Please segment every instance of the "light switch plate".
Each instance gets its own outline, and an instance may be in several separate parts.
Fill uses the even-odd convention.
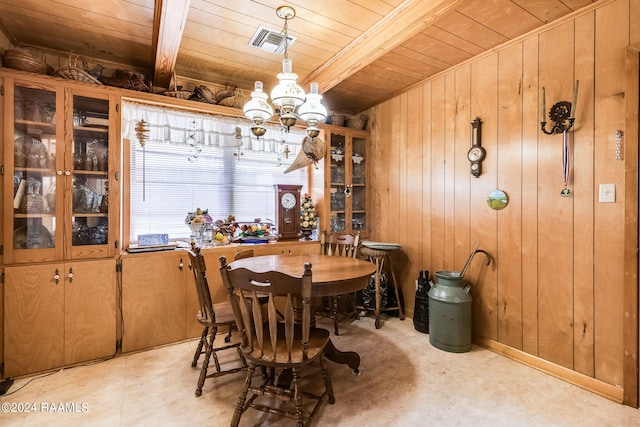
[[[604,203],[615,203],[615,184],[599,184],[599,202]]]

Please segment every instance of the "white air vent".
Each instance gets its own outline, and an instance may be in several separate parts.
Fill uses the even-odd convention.
[[[272,53],[283,54],[285,47],[284,33],[279,31],[273,30],[263,26],[259,26],[249,43],[249,45],[256,47],[268,52]],[[287,38],[289,48],[291,45],[297,38],[288,34]]]

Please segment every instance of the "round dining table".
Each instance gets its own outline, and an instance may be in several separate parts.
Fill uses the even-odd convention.
[[[300,255],[270,255],[251,257],[237,260],[230,263],[231,269],[244,268],[257,272],[278,271],[294,277],[302,277],[305,263],[311,263],[312,279],[312,296],[317,297],[333,296],[351,293],[365,288],[376,271],[375,265],[369,262],[360,259],[354,258],[316,254],[302,254]],[[355,351],[340,351],[330,342],[325,352],[326,358],[340,364],[346,364],[357,374],[359,373],[360,357]]]

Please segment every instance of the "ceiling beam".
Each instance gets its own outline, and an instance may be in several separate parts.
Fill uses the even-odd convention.
[[[321,66],[308,75],[300,82],[301,86],[306,87],[312,82],[319,82],[319,90],[322,94],[327,91],[381,57],[410,38],[416,35],[435,22],[439,18],[456,8],[463,0],[436,0],[432,1],[416,0],[406,0],[385,17],[369,29]]]
[[[155,0],[152,50],[154,75],[153,86],[168,89],[174,72],[180,44],[184,29],[190,4],[190,0]]]

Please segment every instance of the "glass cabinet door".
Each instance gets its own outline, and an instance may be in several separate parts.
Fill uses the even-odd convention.
[[[329,228],[330,232],[354,233],[359,231],[366,234],[366,180],[367,176],[366,169],[366,152],[367,138],[366,134],[348,131],[344,133],[330,133],[329,168],[329,192],[328,196],[329,211]]]
[[[330,143],[330,187],[329,191],[330,215],[330,222],[329,227],[331,232],[344,232],[346,224],[345,218],[346,210],[346,193],[347,185],[346,180],[347,174],[346,167],[348,164],[345,153],[346,145],[346,139],[344,135],[335,134],[331,134]]]
[[[72,126],[72,151],[71,184],[71,234],[72,258],[76,258],[81,249],[77,247],[108,244],[109,222],[108,178],[109,164],[109,99],[99,99],[77,95],[73,95]]]
[[[13,193],[9,181],[5,182],[5,242],[4,261],[11,263],[40,262],[113,256],[115,237],[109,235],[110,218],[118,218],[109,212],[109,153],[117,153],[109,136],[109,115],[115,103],[108,95],[90,91],[74,91],[61,85],[44,86],[11,80],[6,86],[8,94],[4,106],[10,109],[6,117],[13,126],[5,126],[5,139],[12,142],[5,149],[5,166],[13,180]],[[111,176],[115,181],[115,171]]]
[[[52,252],[57,246],[58,212],[56,202],[58,198],[56,189],[57,171],[56,164],[60,141],[58,137],[58,115],[59,95],[57,91],[23,86],[16,84],[13,93],[13,129],[12,152],[6,154],[12,157],[12,161],[7,159],[8,166],[13,162],[13,216],[12,220],[13,242],[12,246],[14,257],[25,257],[33,261],[49,259],[56,256]]]
[[[352,166],[351,171],[351,222],[350,226],[352,231],[361,231],[366,229],[366,158],[366,139],[363,137],[358,137],[354,136],[351,141],[351,162]]]

